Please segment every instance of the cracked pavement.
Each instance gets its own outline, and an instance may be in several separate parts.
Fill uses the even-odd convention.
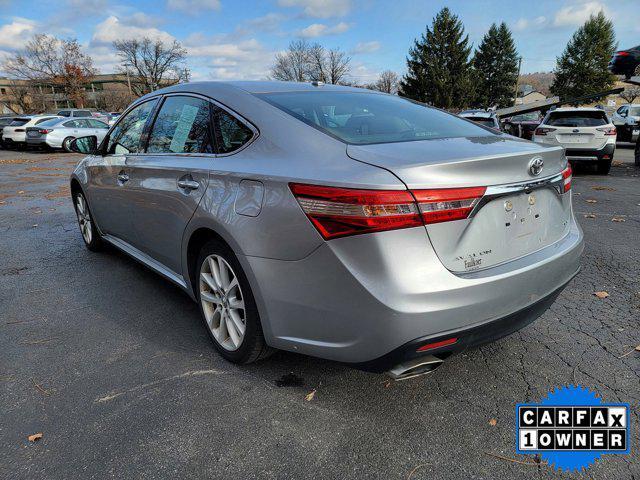
[[[586,246],[580,274],[569,284],[549,311],[528,327],[508,337],[450,359],[432,375],[395,383],[382,376],[357,371],[331,362],[282,352],[260,363],[244,367],[230,365],[214,352],[193,302],[176,287],[119,252],[92,253],[84,249],[67,190],[68,175],[79,158],[73,155],[0,151],[0,478],[297,478],[473,479],[553,478],[640,479],[638,420],[640,353],[632,350],[640,341],[640,168],[633,166],[633,149],[619,147],[610,176],[598,176],[584,168],[574,173],[574,211],[585,232]],[[560,474],[529,456],[515,454],[515,403],[540,401],[552,388],[573,382],[591,388],[606,402],[630,402],[632,412],[631,455],[605,455],[582,474]],[[43,439],[31,444],[26,437],[42,431]],[[610,296],[601,300],[592,293],[606,290]],[[304,396],[315,388],[317,393],[311,402]]]

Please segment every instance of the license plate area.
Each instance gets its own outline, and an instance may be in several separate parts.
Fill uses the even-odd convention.
[[[538,199],[535,191],[529,194],[521,194],[508,197],[503,200],[504,210],[504,220],[505,238],[508,242],[523,238],[534,234],[539,225],[543,223],[542,213],[540,212]]]
[[[557,136],[559,141],[565,143],[582,144],[589,143],[591,135],[585,134],[561,134]]]

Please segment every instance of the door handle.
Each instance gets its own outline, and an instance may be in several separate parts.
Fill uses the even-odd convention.
[[[197,181],[190,179],[182,179],[177,181],[177,183],[179,187],[187,190],[194,190],[198,189],[200,185]]]
[[[123,171],[121,171],[117,176],[118,181],[122,184],[127,182],[129,179],[129,175]]]

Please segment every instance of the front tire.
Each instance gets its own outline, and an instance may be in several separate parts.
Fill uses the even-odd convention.
[[[73,198],[80,231],[86,247],[91,251],[97,252],[103,250],[104,244],[97,230],[87,202],[82,192],[75,193]]]
[[[231,249],[220,241],[212,240],[202,247],[196,266],[197,279],[195,283],[197,298],[205,325],[216,349],[225,359],[238,364],[248,364],[266,357],[271,353],[272,349],[266,345],[257,308],[249,283],[237,258]]]
[[[599,160],[597,164],[597,173],[601,175],[608,175],[610,171],[612,162],[611,160]]]

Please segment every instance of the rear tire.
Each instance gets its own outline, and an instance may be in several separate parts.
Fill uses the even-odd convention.
[[[610,171],[612,162],[611,160],[599,160],[597,164],[597,173],[601,175],[608,175]]]
[[[70,143],[76,138],[72,137],[68,137],[63,140],[62,145],[63,150],[69,153],[73,153],[72,152],[70,148]]]
[[[194,288],[204,323],[216,349],[228,361],[238,364],[248,364],[268,357],[274,351],[265,342],[258,311],[252,291],[244,271],[232,250],[225,244],[217,240],[211,240],[202,247],[196,265]]]

